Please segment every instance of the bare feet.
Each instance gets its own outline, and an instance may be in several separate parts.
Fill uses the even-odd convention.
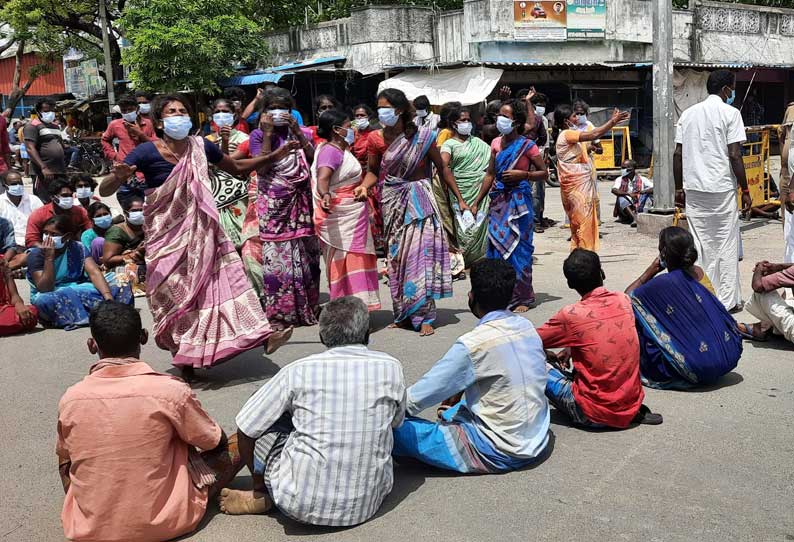
[[[436,332],[431,324],[422,324],[419,331],[420,331],[420,336],[428,336],[432,335]]]
[[[221,512],[231,515],[263,514],[269,511],[273,507],[273,502],[267,493],[254,491],[252,490],[244,491],[225,488],[221,490],[219,498],[219,504]]]
[[[528,311],[529,310],[529,306],[525,305],[520,305],[516,307],[515,307],[512,312],[517,313],[524,313]]]
[[[294,327],[289,327],[288,329],[273,332],[269,337],[265,347],[265,351],[267,355],[273,354],[275,352],[282,346],[288,342],[292,335]]]

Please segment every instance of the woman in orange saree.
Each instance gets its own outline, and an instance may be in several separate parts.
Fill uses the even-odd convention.
[[[615,109],[609,121],[603,125],[588,132],[580,132],[577,128],[577,118],[570,105],[559,105],[555,111],[555,130],[552,138],[556,141],[557,165],[563,206],[570,222],[571,234],[571,250],[578,248],[594,251],[599,249],[597,205],[598,200],[597,187],[592,170],[592,163],[589,159],[585,144],[600,138],[614,126],[629,119],[630,113]]]

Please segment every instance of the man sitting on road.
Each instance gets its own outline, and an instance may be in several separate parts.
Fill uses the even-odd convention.
[[[754,270],[752,282],[753,295],[744,309],[760,320],[756,324],[737,324],[741,335],[749,340],[766,341],[771,334],[779,334],[789,341],[794,342],[794,308],[785,301],[779,293],[778,288],[794,288],[794,263],[773,264],[765,261],[757,264]]]
[[[51,201],[36,209],[29,215],[25,236],[25,244],[28,249],[39,246],[43,239],[43,230],[47,221],[56,215],[64,215],[68,217],[71,223],[73,231],[79,234],[94,227],[86,211],[81,205],[74,206],[75,189],[73,181],[60,175],[50,184],[51,196]]]
[[[565,307],[537,330],[545,348],[565,348],[559,355],[549,352],[548,378],[546,396],[556,408],[567,415],[574,424],[585,427],[627,428],[632,422],[651,424],[662,424],[662,415],[652,413],[643,403],[644,393],[640,379],[639,346],[631,300],[623,292],[610,292],[603,287],[604,274],[597,253],[582,249],[575,249],[564,262],[563,271],[570,288],[575,290],[583,297],[579,302]],[[573,368],[572,375],[566,368],[570,359]]]
[[[624,223],[628,223],[633,227],[637,227],[636,219],[638,213],[642,213],[648,201],[653,195],[653,185],[651,180],[639,175],[636,171],[636,164],[634,160],[628,159],[622,163],[621,177],[617,178],[611,191],[617,198],[614,209],[613,216],[617,218]]]
[[[140,315],[132,306],[106,300],[93,310],[90,317],[91,336],[88,340],[88,350],[100,358],[82,381],[69,388],[60,401],[56,452],[59,458],[59,468],[66,496],[61,516],[66,538],[78,541],[168,540],[194,531],[206,512],[208,500],[233,478],[242,466],[234,436],[227,441],[225,434],[203,409],[189,386],[176,377],[156,372],[140,358],[141,345],[147,343],[148,333],[142,327]]]
[[[478,261],[472,266],[470,275],[472,288],[469,294],[469,307],[479,321],[474,329],[460,337],[444,356],[415,384],[409,388],[407,396],[407,417],[402,426],[395,430],[394,455],[414,458],[439,468],[465,473],[494,473],[515,470],[539,460],[549,441],[549,405],[544,393],[546,385],[545,357],[541,341],[531,322],[507,310],[515,283],[515,272],[510,264],[500,259]],[[415,417],[427,408],[443,401],[438,423]]]
[[[402,366],[390,355],[368,349],[370,322],[367,307],[360,299],[348,296],[329,302],[319,316],[320,339],[329,350],[299,360],[285,367],[248,400],[236,418],[241,456],[251,471],[254,483],[253,491],[223,490],[220,500],[221,511],[230,514],[266,513],[274,503],[281,512],[294,520],[315,525],[348,526],[359,524],[372,517],[393,487],[392,428],[403,422],[405,390]]]

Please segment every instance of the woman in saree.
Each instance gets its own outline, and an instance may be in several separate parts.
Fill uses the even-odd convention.
[[[210,176],[214,200],[218,209],[221,226],[229,239],[238,249],[242,246],[242,229],[247,207],[248,185],[248,175],[232,175],[215,166],[210,166]],[[212,131],[206,138],[218,146],[225,155],[233,155],[240,144],[248,140],[248,134],[235,128],[240,122],[234,106],[231,101],[225,98],[214,100],[211,127]]]
[[[466,108],[450,112],[444,121],[455,134],[441,145],[441,155],[444,165],[450,169],[465,201],[471,206],[475,204],[490,163],[491,151],[490,146],[480,139],[471,135],[473,127],[470,111]],[[464,260],[465,269],[469,267],[475,262],[485,256],[487,245],[487,233],[488,223],[484,220],[464,231],[458,228],[457,236]],[[486,194],[478,207],[478,214],[487,215],[489,208],[489,199]]]
[[[389,283],[393,304],[394,326],[411,327],[425,337],[434,333],[433,325],[436,315],[435,300],[452,296],[450,264],[447,242],[439,218],[430,180],[432,164],[440,171],[462,210],[468,209],[468,205],[463,198],[449,169],[444,167],[436,142],[436,131],[417,127],[413,120],[413,108],[403,92],[397,89],[387,89],[378,94],[378,111],[379,119],[384,128],[380,133],[371,135],[368,171],[364,183],[355,189],[356,198],[360,201],[366,200],[370,187],[381,185]]]
[[[100,194],[107,197],[138,170],[143,174],[146,203],[143,210],[146,241],[147,295],[154,322],[155,344],[173,354],[173,364],[181,368],[185,377],[191,377],[195,368],[214,366],[254,347],[265,345],[267,353],[272,353],[290,337],[291,330],[274,333],[255,293],[247,282],[240,258],[223,230],[213,197],[208,171],[208,162],[234,175],[241,175],[278,157],[265,155],[249,160],[233,160],[212,143],[200,137],[188,135],[192,127],[191,114],[187,100],[179,95],[159,96],[152,108],[155,127],[163,135],[160,139],[139,145],[101,182]]]
[[[329,110],[320,115],[317,134],[325,140],[315,151],[316,156],[312,168],[312,191],[314,199],[314,222],[317,235],[322,243],[323,256],[325,260],[331,300],[346,296],[355,296],[362,300],[371,312],[380,309],[377,257],[370,228],[368,202],[355,200],[354,191],[363,182],[361,165],[349,149],[355,138],[355,133],[346,114],[337,110]]]
[[[458,237],[458,229],[455,218],[455,212],[452,207],[449,192],[440,170],[434,170],[432,181],[433,194],[437,205],[441,222],[447,237],[447,241],[450,252],[450,266],[453,281],[460,280],[465,280],[466,276],[465,272],[466,266]],[[445,102],[440,109],[440,119],[437,123],[436,146],[440,149],[447,140],[453,136],[455,132],[449,122],[449,117],[460,113],[462,107],[461,102]]]
[[[71,330],[88,325],[90,311],[103,300],[113,300],[127,304],[133,304],[133,297],[129,285],[117,284],[109,285],[105,276],[80,241],[76,240],[76,234],[68,217],[56,214],[46,222],[43,228],[43,243],[29,251],[27,275],[31,291],[31,303],[37,310],[40,321],[46,326]]]
[[[144,216],[143,212],[144,200],[135,195],[124,201],[124,221],[111,227],[106,233],[102,247],[102,253],[101,262],[105,269],[113,270],[117,277],[122,277],[132,285],[133,293],[137,298],[145,294],[145,282],[146,278]]]
[[[256,208],[262,245],[263,283],[262,302],[269,320],[277,330],[293,326],[307,326],[316,324],[319,311],[320,251],[319,241],[315,234],[312,212],[311,179],[310,165],[314,157],[314,148],[311,143],[309,130],[301,127],[289,113],[291,98],[288,90],[276,87],[265,92],[260,119],[260,127],[251,134],[250,151],[253,156],[265,156],[278,151],[279,157],[258,170]]]
[[[366,175],[369,153],[369,136],[376,133],[380,134],[380,128],[377,115],[368,105],[362,103],[353,108],[353,126],[356,132],[356,138],[350,150],[362,166],[362,181]],[[381,194],[379,188],[376,184],[370,191],[369,203],[370,227],[376,250],[382,251],[384,246],[383,231],[383,218],[381,206]]]
[[[711,385],[736,367],[742,353],[742,341],[735,321],[722,304],[702,283],[706,273],[695,264],[698,256],[692,235],[679,227],[668,227],[661,231],[659,238],[659,255],[639,278],[626,289],[632,300],[640,346],[640,366],[643,385],[661,389],[685,389]],[[665,268],[667,273],[659,274]]]
[[[4,255],[0,254],[0,337],[31,331],[38,325],[38,312],[34,306],[25,304],[18,292],[13,276],[7,265]]]
[[[596,181],[593,172],[593,163],[589,157],[586,143],[598,140],[616,125],[626,121],[630,118],[630,113],[615,109],[609,121],[601,126],[589,131],[578,131],[577,126],[579,117],[569,105],[559,105],[554,112],[555,128],[551,138],[556,142],[557,165],[563,206],[570,223],[571,233],[571,249],[581,248],[597,252],[599,245],[598,218],[598,198]]]
[[[478,212],[486,196],[491,195],[487,231],[487,258],[508,260],[516,272],[516,282],[509,308],[515,312],[527,312],[535,302],[535,295],[532,283],[532,264],[534,249],[534,218],[531,182],[545,182],[548,174],[544,161],[536,144],[531,140],[522,135],[527,119],[526,105],[519,100],[510,100],[502,104],[496,120],[497,129],[501,135],[491,142],[491,156],[488,171],[472,208],[473,214]]]

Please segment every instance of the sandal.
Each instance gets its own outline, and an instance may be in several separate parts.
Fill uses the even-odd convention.
[[[633,422],[641,424],[650,425],[659,425],[663,423],[663,418],[661,414],[651,412],[650,408],[643,404],[642,404],[638,412],[634,417]]]
[[[745,327],[746,331],[742,331],[737,323],[736,328],[741,337],[746,340],[760,342],[767,342],[769,333],[771,331],[771,327],[765,334],[760,337],[753,334],[754,327],[759,324],[740,324]]]

